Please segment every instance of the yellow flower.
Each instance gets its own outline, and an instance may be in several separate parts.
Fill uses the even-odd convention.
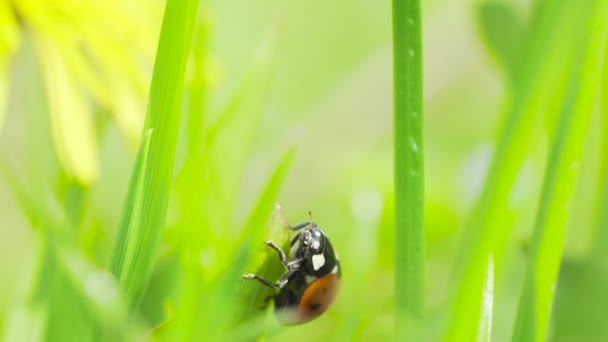
[[[105,1],[79,0],[0,0],[0,127],[4,115],[7,96],[11,94],[7,84],[11,58],[19,47],[21,40],[30,39],[37,53],[46,89],[52,134],[58,158],[65,172],[80,183],[86,185],[95,181],[98,171],[98,151],[96,133],[94,125],[94,109],[99,107],[110,113],[129,144],[135,147],[139,139],[144,116],[145,97],[148,91],[149,77],[160,22],[161,8],[154,3],[146,3],[142,0],[128,1],[113,0]]]

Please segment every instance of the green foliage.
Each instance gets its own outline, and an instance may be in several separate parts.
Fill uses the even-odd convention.
[[[555,24],[561,19],[571,19],[567,14],[567,6],[560,2],[543,1],[536,4],[522,44],[522,54],[514,74],[508,77],[512,90],[505,114],[505,119],[482,192],[478,199],[469,225],[464,235],[461,256],[457,262],[456,277],[460,283],[454,301],[453,316],[447,338],[452,341],[473,340],[477,338],[482,305],[483,284],[489,276],[485,273],[492,258],[496,265],[501,266],[506,243],[514,221],[514,217],[509,207],[509,201],[516,178],[528,153],[528,145],[533,139],[534,130],[539,119],[538,114],[545,113],[548,120],[555,116],[554,110],[559,110],[551,100],[563,93],[563,56],[568,47],[555,37],[569,29]],[[570,33],[562,37],[573,37]]]
[[[143,204],[146,199],[146,191],[144,184],[146,168],[150,150],[150,142],[152,137],[153,129],[149,129],[142,137],[142,141],[134,167],[128,194],[126,198],[119,230],[109,268],[120,282],[124,292],[129,297],[136,297],[145,285],[146,279],[146,262],[140,262],[136,258],[148,259],[147,264],[154,260],[155,252],[153,242],[146,240],[146,226],[142,225],[144,214]],[[134,299],[135,304],[138,299]]]
[[[486,0],[465,7],[449,1],[396,0],[391,3],[311,0],[304,2],[256,1],[234,2],[181,0],[158,3],[142,0],[71,4],[25,0],[0,5],[0,217],[0,339],[7,341],[155,340],[159,341],[240,340],[296,341],[403,340],[493,341],[497,340],[606,341],[605,289],[608,284],[608,142],[608,71],[606,67],[607,1],[542,1]],[[323,316],[302,326],[280,326],[267,300],[274,292],[256,282],[242,280],[243,273],[257,273],[274,282],[285,271],[275,252],[263,243],[270,239],[288,251],[289,231],[284,227],[307,219],[307,211],[329,236],[340,256],[343,278],[337,301]],[[148,89],[148,110],[143,108]]]
[[[479,18],[480,31],[490,51],[505,70],[507,77],[509,77],[516,74],[521,54],[521,46],[525,33],[525,23],[520,13],[517,13],[514,7],[504,2],[482,2],[477,11]]]

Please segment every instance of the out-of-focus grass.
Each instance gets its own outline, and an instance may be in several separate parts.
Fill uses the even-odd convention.
[[[269,340],[386,340],[394,336],[396,300],[405,288],[395,288],[395,249],[395,215],[403,219],[403,211],[395,209],[392,177],[390,3],[311,0],[307,2],[252,1],[235,6],[232,2],[208,1],[198,13],[182,91],[161,81],[163,95],[184,98],[179,130],[165,125],[177,135],[175,164],[156,185],[170,197],[160,249],[149,249],[151,277],[139,306],[126,318],[128,300],[110,295],[118,288],[105,268],[113,240],[127,240],[114,230],[119,224],[120,204],[128,189],[128,174],[151,163],[138,163],[132,143],[140,137],[143,111],[138,108],[139,71],[152,67],[141,49],[150,39],[130,40],[135,28],[154,40],[161,18],[143,4],[131,12],[117,3],[65,9],[51,1],[44,4],[66,12],[37,11],[25,0],[5,9],[22,45],[0,45],[0,51],[11,51],[8,59],[0,55],[0,78],[5,68],[13,74],[9,83],[9,109],[0,141],[4,163],[0,198],[11,201],[0,210],[6,229],[1,230],[0,271],[5,278],[0,287],[0,327],[4,340],[83,340],[104,335],[110,339],[201,340],[249,340],[262,336]],[[559,135],[560,111],[572,92],[568,88],[576,42],[592,37],[589,27],[576,14],[587,2],[538,1],[528,5],[518,1],[482,1],[469,8],[454,0],[421,2],[425,74],[424,152],[425,156],[425,198],[408,208],[425,212],[425,275],[419,268],[410,289],[420,288],[424,277],[424,296],[414,295],[424,313],[427,340],[504,340],[512,337],[526,258],[533,258],[534,244],[529,243],[549,144]],[[552,268],[563,258],[555,301],[546,331],[548,340],[604,340],[602,290],[608,270],[602,265],[605,203],[594,205],[600,191],[599,149],[607,120],[594,118],[575,185],[577,194],[551,197],[570,200],[566,229],[577,230],[547,259]],[[239,279],[244,272],[267,272],[272,279],[282,271],[275,254],[264,246],[265,228],[277,201],[284,205],[286,222],[297,223],[309,209],[340,252],[344,283],[334,306],[320,318],[303,326],[284,328],[257,305],[266,288]],[[70,154],[71,169],[54,153],[85,150],[85,144],[57,151],[53,141],[75,141],[50,131],[51,120],[70,120],[74,113],[49,113],[46,104],[60,99],[46,86],[48,70],[32,67],[45,55],[36,43],[42,27],[64,32],[69,41],[45,40],[59,55],[75,91],[60,106],[74,102],[86,111],[95,145],[80,165],[75,153]],[[96,178],[82,176],[99,160]],[[41,27],[31,21],[36,13],[49,22]],[[565,147],[580,148],[581,138],[566,141]],[[590,89],[581,91],[575,100],[596,95]],[[454,268],[459,239],[465,248]],[[549,267],[534,274],[550,281]],[[158,129],[149,132],[149,156]],[[565,226],[547,223],[544,232]],[[60,122],[62,131],[79,123]],[[499,112],[506,113],[502,123],[495,122]],[[470,22],[475,10],[478,20],[477,27]],[[473,200],[479,203],[472,216],[470,212]],[[397,33],[396,44],[408,43]],[[489,57],[479,44],[483,41],[489,49]],[[271,24],[279,16],[281,30]],[[596,210],[599,218],[585,217]],[[497,84],[502,72],[504,87]]]
[[[519,341],[545,341],[546,333],[554,289],[561,261],[564,230],[567,220],[568,203],[572,195],[587,131],[600,79],[608,30],[608,25],[605,19],[608,15],[608,2],[580,2],[579,6],[573,9],[577,24],[583,22],[588,24],[580,26],[578,37],[586,35],[586,39],[577,38],[578,42],[573,45],[574,51],[570,68],[568,83],[556,128],[546,169],[543,187],[534,228],[534,234],[528,260],[521,299],[513,339]]]
[[[558,36],[571,37],[564,33],[565,26],[556,24],[560,19],[565,20],[569,18],[564,4],[559,2],[542,1],[534,5],[534,9],[521,42],[518,56],[510,56],[503,53],[509,47],[497,48],[508,41],[496,41],[505,34],[485,31],[486,39],[493,39],[488,46],[498,49],[496,54],[502,58],[515,58],[501,61],[506,70],[506,85],[510,92],[500,137],[496,145],[492,163],[485,178],[485,185],[478,199],[468,228],[464,235],[461,256],[457,265],[456,276],[459,283],[448,336],[449,341],[475,340],[479,334],[480,318],[489,316],[482,314],[482,297],[491,300],[494,294],[484,294],[483,285],[488,277],[489,262],[495,263],[493,269],[501,268],[503,253],[514,219],[509,206],[509,201],[516,178],[528,153],[528,145],[532,140],[534,129],[538,128],[539,112],[546,111],[548,121],[554,115],[551,111],[551,99],[562,94],[563,62],[561,57],[565,48]],[[480,10],[483,24],[497,17],[500,24],[513,16],[509,8],[483,4]],[[491,326],[493,322],[484,322],[484,326]],[[510,26],[502,26],[503,30],[509,30]]]

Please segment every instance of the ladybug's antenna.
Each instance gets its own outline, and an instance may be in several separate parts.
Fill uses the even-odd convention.
[[[309,221],[309,226],[312,226],[313,222],[312,224],[312,212],[310,211],[308,211]]]

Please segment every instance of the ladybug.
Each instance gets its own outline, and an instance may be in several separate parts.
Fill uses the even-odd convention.
[[[243,274],[244,279],[254,279],[266,286],[275,290],[275,294],[267,299],[274,299],[275,311],[277,317],[282,324],[289,325],[301,324],[312,320],[323,314],[335,300],[340,285],[341,271],[338,256],[327,236],[313,221],[307,221],[292,227],[288,226],[290,230],[297,233],[290,242],[290,253],[288,258],[283,250],[277,245],[271,241],[266,241],[265,244],[276,251],[286,271],[279,280],[274,283],[256,274]]]

